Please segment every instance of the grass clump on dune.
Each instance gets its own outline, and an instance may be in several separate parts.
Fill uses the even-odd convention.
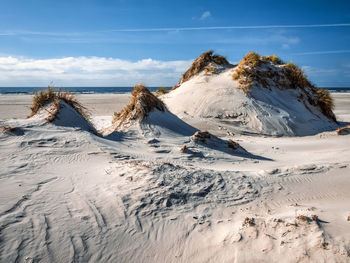
[[[206,74],[216,74],[217,72],[217,68],[212,65],[207,65],[205,68],[204,66],[204,70]]]
[[[53,91],[52,87],[48,87],[48,89],[34,94],[32,106],[30,107],[31,111],[30,117],[34,116],[42,107],[50,103],[55,101],[57,97],[56,93]]]
[[[1,133],[5,133],[7,134],[12,133],[16,131],[16,128],[12,127],[8,125],[4,125],[6,126],[0,126],[0,129]]]
[[[261,65],[263,61],[258,53],[251,51],[245,55],[238,65],[232,76],[234,80],[237,80],[244,93],[249,94],[251,89],[251,86],[253,86],[255,78],[257,76],[255,68],[256,68]]]
[[[52,87],[49,86],[48,89],[35,94],[33,98],[33,102],[31,108],[31,114],[27,117],[29,118],[33,116],[41,109],[52,102],[54,106],[49,113],[50,113],[48,120],[51,121],[55,118],[59,110],[59,101],[62,100],[75,109],[82,116],[87,119],[88,117],[86,108],[79,103],[71,92],[55,92]]]
[[[247,53],[243,59],[239,64],[242,64],[247,65],[252,67],[256,67],[260,65],[262,61],[260,55],[258,53],[251,51]]]
[[[260,56],[258,53],[250,51],[241,61],[234,70],[232,77],[234,80],[238,81],[239,86],[245,94],[250,94],[253,87],[258,86],[270,89],[273,85],[281,89],[295,89],[301,91],[301,99],[305,98],[312,105],[316,107],[326,116],[331,120],[336,121],[333,111],[334,105],[333,100],[330,94],[327,90],[316,88],[307,78],[301,68],[292,63],[284,63],[277,55],[267,56]]]
[[[245,94],[249,94],[250,93],[250,89],[253,84],[254,78],[253,72],[247,68],[238,66],[238,67],[233,74],[233,79],[238,81],[239,84],[241,89],[243,90]]]
[[[316,88],[315,92],[317,95],[315,102],[316,105],[319,106],[323,113],[325,115],[335,121],[336,121],[336,118],[333,112],[334,108],[334,102],[332,97],[328,90],[322,89],[319,88],[319,89]]]
[[[262,60],[265,62],[269,62],[275,65],[281,65],[285,63],[276,55],[271,55],[269,56],[262,56],[261,59]]]
[[[328,91],[324,89],[315,87],[307,78],[303,71],[298,66],[290,62],[281,66],[284,67],[285,73],[289,82],[291,88],[296,89],[300,88],[304,91],[310,104],[317,107],[321,110],[323,114],[334,121],[336,121],[336,118],[333,112],[334,107],[334,103],[333,99]]]
[[[165,111],[166,108],[163,102],[149,91],[143,84],[137,84],[131,93],[132,97],[128,105],[127,105],[118,113],[114,113],[113,123],[118,123],[117,128],[126,123],[132,120],[137,120],[140,122],[148,117],[149,113],[155,109],[161,111]]]
[[[227,61],[226,57],[218,55],[215,55],[213,50],[209,51],[205,52],[202,54],[196,59],[193,62],[189,69],[183,74],[181,79],[178,84],[173,87],[173,89],[175,89],[188,80],[192,77],[198,74],[202,71],[204,70],[208,73],[216,73],[216,68],[212,65],[227,66],[231,64]]]
[[[158,94],[162,95],[170,92],[169,91],[166,87],[161,87],[155,92]]]
[[[302,70],[298,66],[293,63],[290,62],[285,64],[284,63],[283,67],[285,70],[285,72],[290,83],[291,88],[295,89],[299,87],[300,88],[304,89],[307,87],[311,87],[312,85],[308,80]]]
[[[339,135],[345,135],[350,134],[350,125],[346,125],[346,126],[339,128],[336,130],[336,134]],[[348,218],[348,221],[350,221],[350,215]]]

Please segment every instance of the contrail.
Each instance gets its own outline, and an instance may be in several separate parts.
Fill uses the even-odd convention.
[[[330,50],[326,51],[315,51],[307,52],[295,53],[292,55],[314,55],[331,54],[335,54],[350,53],[350,50]]]
[[[350,27],[350,23],[339,23],[337,24],[314,24],[292,25],[262,25],[240,26],[224,26],[202,27],[179,27],[157,28],[145,28],[113,29],[93,31],[77,32],[51,32],[29,31],[13,31],[9,30],[0,32],[0,36],[8,36],[31,35],[59,36],[77,36],[95,34],[101,33],[120,32],[158,32],[181,31],[194,31],[217,30],[242,29],[265,29],[288,28],[316,28],[339,27]]]
[[[99,32],[150,32],[173,31],[183,31],[216,30],[239,29],[263,29],[286,28],[313,28],[336,27],[349,27],[350,23],[341,23],[337,24],[315,24],[293,25],[263,25],[241,26],[226,26],[204,27],[189,27],[171,28],[173,27],[165,28],[146,28],[124,29],[114,29],[102,31]]]

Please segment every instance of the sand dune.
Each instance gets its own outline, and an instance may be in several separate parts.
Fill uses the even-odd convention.
[[[319,107],[324,104],[323,100],[331,101],[326,90],[321,97],[321,90],[315,88],[306,78],[296,66],[281,63],[275,63],[254,53],[250,53],[236,66],[227,64],[216,64],[210,57],[206,58],[204,53],[198,59],[194,61],[189,71],[194,71],[190,77],[184,78],[188,71],[172,91],[162,97],[168,108],[174,113],[182,118],[191,119],[195,122],[210,122],[217,126],[219,125],[236,133],[273,135],[274,136],[300,136],[313,135],[321,132],[334,130],[337,126],[332,111],[326,107]],[[296,78],[300,78],[300,84],[295,87]],[[212,73],[207,71],[205,67],[213,67]],[[250,62],[250,54],[254,56],[255,61]],[[198,60],[203,64],[198,70]],[[241,78],[236,74],[242,74]],[[257,64],[252,66],[253,62]]]

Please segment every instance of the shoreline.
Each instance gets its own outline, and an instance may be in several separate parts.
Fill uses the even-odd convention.
[[[70,92],[74,94],[75,95],[105,95],[109,94],[113,95],[128,94],[132,92],[133,87],[130,87],[128,91],[112,92],[96,92],[90,91],[92,92],[87,91],[77,92],[72,90],[66,89],[68,90],[61,90],[64,92]],[[16,95],[23,96],[28,95],[33,96],[33,95],[38,92],[13,92],[1,93],[0,91],[0,97],[3,96],[18,96]],[[341,88],[331,89],[327,88],[319,87],[320,89],[324,89],[328,90],[331,94],[346,93],[350,93],[350,88]],[[156,87],[150,87],[149,89],[153,92],[154,92],[159,89],[159,87],[155,88]],[[43,88],[39,90],[37,91],[39,92],[48,88]],[[165,87],[170,90],[173,87]]]
[[[128,103],[132,93],[120,93],[116,94],[108,93],[95,93],[93,94],[75,94],[78,101],[90,111],[91,116],[113,116],[113,113],[119,111]],[[18,95],[12,94],[10,95],[0,95],[0,119],[3,120],[15,118],[25,118],[30,112],[30,107],[33,95],[25,94]],[[350,100],[350,93],[343,93],[338,92],[334,93],[331,93],[334,99],[335,105],[335,112],[340,121],[344,121],[344,115],[348,109]]]

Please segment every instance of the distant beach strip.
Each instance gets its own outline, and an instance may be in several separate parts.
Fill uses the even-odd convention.
[[[118,94],[131,93],[133,87],[57,87],[53,89],[56,90],[69,91],[78,94]],[[36,92],[47,89],[47,87],[0,87],[0,95],[10,95],[33,94]],[[350,87],[321,87],[328,90],[331,92],[342,93],[350,93]],[[153,92],[159,89],[161,87],[149,87],[149,90]]]

